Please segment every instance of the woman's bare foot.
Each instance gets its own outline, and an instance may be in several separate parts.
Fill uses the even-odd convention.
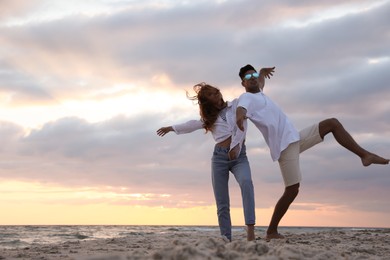
[[[247,241],[253,241],[255,240],[254,225],[247,225],[246,229],[247,233]]]
[[[372,153],[368,153],[367,155],[362,157],[361,159],[363,166],[368,166],[372,164],[389,164],[389,162],[390,160],[388,159],[383,158],[377,155]]]
[[[272,239],[284,239],[286,238],[282,235],[278,233],[272,233],[270,234],[266,234],[265,240],[268,242]]]

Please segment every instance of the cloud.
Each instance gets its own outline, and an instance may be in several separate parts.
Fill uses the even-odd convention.
[[[5,154],[6,157],[17,156],[25,159],[15,163],[14,167],[21,170],[23,178],[37,178],[41,181],[48,180],[75,184],[81,179],[80,183],[85,185],[84,181],[89,183],[113,185],[130,185],[135,187],[139,184],[149,185],[150,188],[145,187],[141,189],[152,189],[151,183],[159,184],[161,190],[169,187],[180,186],[184,189],[204,184],[199,182],[194,174],[199,172],[194,170],[192,160],[206,157],[202,154],[206,146],[209,156],[211,147],[210,136],[205,135],[202,130],[195,134],[184,143],[178,138],[167,137],[162,139],[155,134],[159,126],[150,122],[156,121],[155,117],[132,118],[118,117],[105,122],[91,123],[79,118],[65,118],[45,124],[41,129],[36,129],[26,136],[22,137],[17,135],[21,130],[16,127],[11,128],[5,122],[3,132],[10,132],[8,136],[19,136],[8,145],[19,147],[16,154]],[[34,171],[33,176],[26,168],[33,166],[41,170]],[[171,153],[186,154],[191,156],[171,157]],[[198,163],[203,167],[207,167],[204,172],[209,172],[207,163]],[[87,179],[94,174],[98,175],[94,178]],[[47,173],[53,171],[52,176]],[[13,176],[10,171],[8,176]]]
[[[31,9],[35,7],[37,4],[41,2],[41,0],[33,0],[29,1],[17,0],[3,0],[2,2],[1,0],[0,16],[1,16],[3,20],[7,18],[18,16],[22,16],[26,14],[27,13],[31,12]]]
[[[294,17],[298,14],[286,12],[283,8],[300,13],[307,10],[307,3],[292,7],[279,4],[268,6],[269,12],[260,12],[263,7],[248,1],[244,3],[234,1],[221,4],[210,2],[188,6],[184,5],[168,8],[151,7],[140,13],[137,9],[128,8],[111,14],[102,14],[90,17],[79,14],[44,23],[30,24],[16,28],[3,28],[5,45],[12,49],[26,49],[28,44],[29,53],[12,60],[12,64],[41,78],[50,75],[42,85],[59,96],[72,94],[76,98],[79,92],[100,89],[119,81],[123,83],[138,82],[140,75],[152,78],[155,73],[166,73],[175,85],[193,84],[199,81],[210,81],[219,84],[235,85],[239,84],[236,74],[240,65],[256,60],[256,65],[275,65],[283,72],[281,82],[294,82],[304,79],[318,80],[312,76],[319,75],[323,78],[325,69],[328,77],[339,74],[341,68],[367,57],[361,57],[363,49],[365,55],[372,53],[373,57],[388,55],[384,31],[387,18],[386,11],[387,5],[354,14],[300,28],[286,28],[274,21],[263,20],[264,16],[282,13]],[[264,13],[260,19],[253,15],[234,15],[239,9],[240,13],[253,12]],[[322,2],[319,6],[311,5],[311,13],[324,7]],[[221,57],[228,61],[221,63]],[[77,83],[84,83],[82,89]]]
[[[201,131],[188,135],[176,136],[173,132],[162,138],[157,136],[155,132],[162,124],[156,116],[137,117],[133,118],[119,116],[108,121],[91,123],[79,118],[64,118],[45,124],[39,129],[35,129],[25,136],[22,128],[9,123],[2,123],[1,133],[7,138],[7,149],[1,151],[3,160],[1,171],[2,178],[11,178],[19,180],[28,180],[41,183],[52,183],[65,187],[99,187],[112,186],[111,190],[120,195],[121,187],[125,187],[127,193],[167,194],[170,196],[159,199],[131,202],[126,196],[110,199],[114,203],[139,203],[147,205],[155,205],[162,203],[176,207],[213,204],[210,174],[210,162],[213,143],[211,136]],[[325,142],[302,155],[301,163],[304,176],[302,187],[310,195],[307,199],[311,201],[317,199],[319,203],[349,204],[354,197],[349,195],[366,188],[367,198],[380,205],[380,199],[375,193],[368,191],[372,188],[385,191],[390,184],[380,165],[367,168],[362,167],[359,158],[344,149],[329,137]],[[247,142],[253,177],[258,196],[268,193],[266,197],[277,198],[283,188],[277,163],[271,161],[267,149],[260,155],[251,149],[259,147],[260,136],[257,132],[250,135]],[[241,206],[238,187],[232,177],[230,184],[232,192],[232,206]],[[259,200],[258,206],[271,207],[273,202]],[[183,205],[183,197],[187,202]]]
[[[0,84],[0,93],[3,97],[4,102],[8,103],[12,105],[38,104],[42,104],[46,103],[51,104],[55,101],[48,92],[40,86],[39,82],[33,82],[36,80],[20,72],[16,71],[12,68],[6,67],[0,68],[0,75],[1,79]]]

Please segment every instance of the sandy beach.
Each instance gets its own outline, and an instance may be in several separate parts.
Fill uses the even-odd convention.
[[[340,230],[309,233],[285,233],[287,239],[279,240],[272,240],[268,242],[261,238],[265,235],[257,232],[258,240],[250,242],[245,241],[245,231],[234,233],[234,241],[227,243],[222,240],[217,232],[208,233],[196,231],[184,231],[179,228],[172,228],[168,232],[160,234],[152,233],[134,233],[122,238],[86,240],[47,245],[36,245],[15,249],[0,249],[0,259],[86,259],[90,260],[105,259],[119,260],[126,259],[271,259],[386,259],[390,259],[390,229],[382,230],[370,229],[339,231]]]

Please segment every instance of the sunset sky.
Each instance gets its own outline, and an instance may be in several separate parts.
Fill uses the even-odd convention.
[[[337,117],[363,148],[390,158],[390,1],[354,0],[291,1],[235,0],[30,0],[1,0],[0,5],[0,225],[21,224],[217,225],[216,209],[211,185],[210,166],[214,140],[202,130],[186,135],[169,134],[163,137],[156,136],[157,128],[200,118],[197,105],[186,98],[186,91],[191,92],[194,84],[204,81],[220,88],[226,100],[232,100],[244,92],[238,76],[238,68],[249,63],[258,68],[276,66],[274,77],[266,81],[265,93],[283,108],[298,130],[329,117]],[[329,134],[324,142],[301,155],[303,178],[299,195],[282,221],[281,226],[333,226],[390,227],[390,166],[377,165],[363,168],[358,157],[343,148]],[[246,143],[255,188],[257,225],[267,226],[274,206],[284,189],[278,164],[272,161],[265,141],[250,123]],[[234,225],[244,225],[240,191],[232,174],[230,181],[231,211]]]

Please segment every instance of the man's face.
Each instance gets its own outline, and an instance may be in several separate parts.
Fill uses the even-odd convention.
[[[259,75],[256,71],[252,70],[248,70],[250,71],[247,71],[242,79],[242,84],[246,89],[247,90],[251,90],[259,88]]]

